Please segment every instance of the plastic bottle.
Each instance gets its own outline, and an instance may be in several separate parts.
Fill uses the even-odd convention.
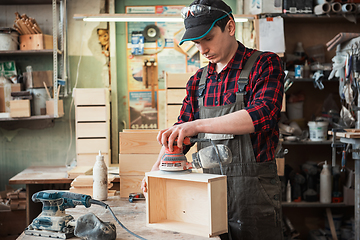
[[[309,61],[305,61],[305,64],[303,70],[303,78],[310,78],[310,68],[308,62]]]
[[[320,174],[320,202],[323,203],[331,203],[332,199],[331,193],[332,194],[331,178],[331,174],[330,167],[327,163],[327,161],[324,162],[323,168]]]
[[[104,161],[104,157],[99,150],[99,154],[100,155],[96,156],[96,161],[93,168],[93,198],[97,200],[101,200],[102,201],[107,200],[108,188],[108,182],[107,167]]]
[[[286,200],[287,202],[291,202],[292,201],[291,196],[291,186],[290,181],[289,179],[287,183],[286,194]]]

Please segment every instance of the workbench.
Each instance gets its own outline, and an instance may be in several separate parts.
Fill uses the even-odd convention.
[[[146,226],[146,205],[145,200],[138,200],[130,203],[127,198],[120,198],[120,196],[113,196],[108,198],[106,202],[123,225],[136,234],[146,239],[152,239],[157,240],[166,239],[177,240],[175,239],[190,240],[204,240],[209,238],[176,232],[161,230]],[[72,215],[75,219],[89,212],[93,213],[104,222],[112,222],[116,225],[117,237],[116,239],[138,239],[131,235],[118,224],[112,216],[110,212],[103,207],[97,205],[93,205],[89,208],[85,208],[84,206],[77,206],[76,208],[66,209],[66,213]],[[20,240],[44,240],[48,238],[25,235],[23,232],[17,239]],[[75,237],[69,239],[81,239]],[[218,237],[214,237],[213,239],[221,239]],[[39,205],[43,205],[40,202]]]
[[[34,218],[41,212],[42,206],[41,204],[34,203],[31,199],[32,195],[37,192],[43,190],[53,189],[62,190],[69,190],[70,184],[74,179],[67,177],[67,173],[70,169],[64,166],[33,166],[24,170],[13,177],[9,180],[9,184],[26,184],[26,224],[29,225]]]

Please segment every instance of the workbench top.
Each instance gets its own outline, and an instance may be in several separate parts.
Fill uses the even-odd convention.
[[[146,239],[151,239],[155,240],[168,239],[174,240],[178,239],[187,240],[204,240],[209,238],[187,234],[156,229],[146,226],[146,207],[145,200],[138,200],[130,203],[127,198],[121,198],[118,196],[108,197],[110,198],[106,202],[123,225],[129,229],[129,230]],[[92,212],[104,222],[112,222],[116,224],[117,238],[115,239],[138,239],[131,235],[118,224],[112,216],[110,212],[103,207],[97,205],[93,205],[89,208],[85,208],[84,206],[78,206],[75,208],[66,210],[66,214],[71,214],[75,219],[89,212]],[[22,233],[17,240],[44,240],[47,238],[41,237],[29,236]],[[212,239],[220,239],[219,237],[211,238]],[[80,239],[78,238],[69,238],[72,239]]]

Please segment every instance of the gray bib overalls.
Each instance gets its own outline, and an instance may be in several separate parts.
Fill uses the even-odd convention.
[[[215,140],[215,144],[225,144],[231,149],[233,158],[232,163],[223,167],[224,174],[227,175],[228,223],[228,234],[220,235],[221,239],[240,240],[255,240],[260,239],[272,240],[283,239],[282,235],[281,197],[281,186],[275,161],[258,163],[255,159],[253,148],[249,134],[243,135],[236,135],[229,139]],[[255,52],[247,61],[238,80],[239,90],[236,94],[236,101],[232,104],[220,106],[208,107],[204,107],[204,96],[199,96],[198,100],[200,109],[200,119],[217,117],[243,109],[245,105],[244,101],[245,87],[248,82],[248,77],[252,67],[260,52]],[[205,92],[200,90],[205,88],[206,84],[207,66],[203,71],[199,84],[199,92]],[[216,174],[220,174],[220,167],[204,170],[206,172]],[[210,145],[210,143],[202,143],[198,142],[198,150]],[[202,138],[206,137],[204,133],[200,133],[197,137]]]

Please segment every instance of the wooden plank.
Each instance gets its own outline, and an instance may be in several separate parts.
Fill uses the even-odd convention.
[[[166,93],[167,104],[182,104],[184,97],[185,99],[186,94],[186,90],[184,89],[168,89],[167,88]]]
[[[93,185],[93,175],[79,175],[71,182],[71,186],[74,187],[92,187]],[[115,179],[116,178],[115,175],[109,174],[108,177],[108,184],[110,185]],[[109,189],[112,187],[108,187]]]
[[[201,173],[191,173],[190,175],[188,171],[182,172],[175,172],[172,174],[168,174],[167,172],[161,171],[150,171],[152,172],[148,172],[144,175],[148,176],[162,178],[169,179],[173,179],[186,181],[201,182],[209,182],[212,180],[218,179],[222,179],[222,178],[226,179],[226,175],[221,175]]]
[[[155,154],[119,154],[119,173],[121,176],[126,175],[145,175],[145,172],[149,172],[156,161],[158,157],[159,154],[153,153]]]
[[[84,122],[76,123],[76,138],[80,138],[99,137],[104,137],[109,138],[109,132],[110,126],[109,121],[107,122],[99,122],[93,123],[89,122],[85,123]]]
[[[103,106],[109,104],[109,93],[108,89],[104,88],[76,88],[74,89],[75,97],[75,106],[87,106],[92,105]]]
[[[106,106],[100,106],[96,107],[76,107],[75,110],[76,118],[76,122],[87,121],[85,122],[92,121],[108,121],[110,118],[109,108]]]
[[[96,159],[96,155],[97,157],[98,153],[88,153],[84,154],[77,154],[76,162],[77,160],[77,166],[94,166]],[[110,158],[110,154],[108,153],[102,153],[103,157],[104,155],[104,160],[106,165],[109,166],[111,162]]]
[[[188,81],[190,78],[194,73],[168,73],[167,71],[165,80],[166,82],[166,88],[186,88],[186,85]]]
[[[68,176],[68,178],[73,179],[74,179],[80,175],[91,175],[92,173],[92,166],[78,166],[76,167],[75,167],[67,172]]]
[[[120,144],[119,148],[120,150],[120,154],[127,153],[159,153],[161,148],[161,146],[157,141],[157,132],[153,131],[148,132],[145,130],[146,131],[136,132],[120,132],[119,134]]]
[[[76,139],[76,152],[77,154],[90,153],[97,153],[100,151],[99,150],[103,153],[109,153],[109,139]]]
[[[142,192],[141,188],[141,184],[142,180],[144,177],[144,175],[123,176],[121,174],[120,176],[120,197],[129,197],[129,194],[132,193],[140,193]]]
[[[147,216],[147,223],[152,224],[150,223],[155,223],[166,220],[167,219],[166,204],[167,206],[166,197],[166,180],[164,179],[148,177],[147,178],[146,182],[151,185],[157,186],[159,187],[155,188],[148,189],[147,194],[146,202],[147,206],[146,210]],[[154,203],[156,202],[158,204],[151,204],[149,203]]]
[[[208,187],[209,187],[210,212],[210,222],[211,220],[210,229],[210,237],[224,233],[228,232],[228,227],[227,204],[227,185],[226,181],[216,180],[211,182]]]

